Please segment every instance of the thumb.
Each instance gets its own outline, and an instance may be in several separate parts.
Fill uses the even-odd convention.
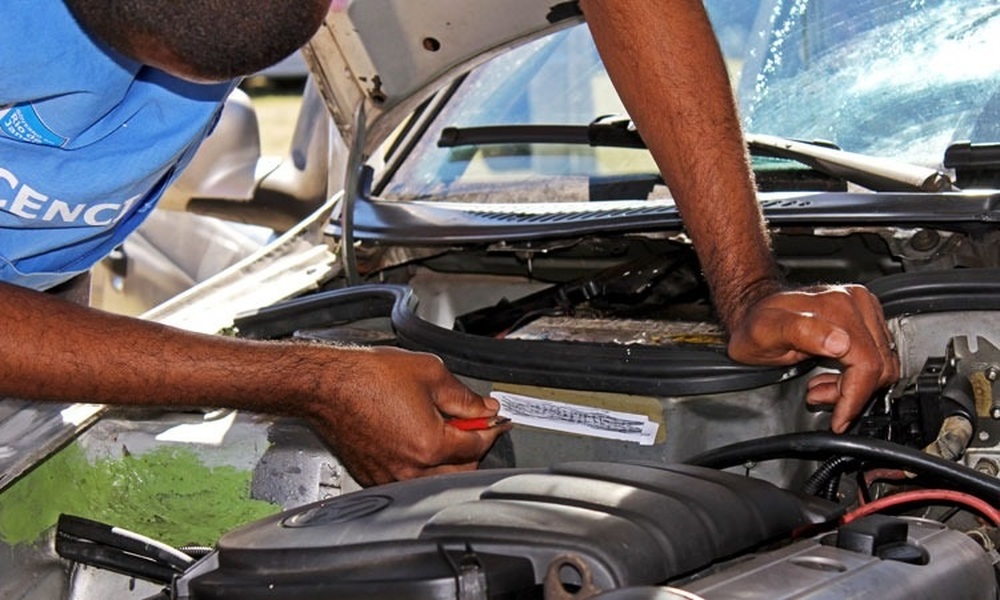
[[[781,327],[783,338],[789,346],[799,352],[809,355],[838,359],[846,355],[850,349],[851,342],[848,332],[826,320],[809,313],[794,313],[782,320]]]
[[[824,355],[833,358],[839,358],[847,354],[850,349],[850,338],[847,332],[837,327],[832,327],[823,340],[822,347],[824,351]]]
[[[491,416],[497,413],[500,407],[499,403],[495,398],[481,396],[458,382],[456,385],[443,388],[436,394],[436,404],[438,409],[446,415],[454,417],[469,418]]]

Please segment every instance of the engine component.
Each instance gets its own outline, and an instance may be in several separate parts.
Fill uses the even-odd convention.
[[[703,568],[713,562],[757,548],[763,543],[789,538],[794,531],[833,519],[838,513],[834,504],[795,495],[762,481],[698,467],[602,463],[566,463],[543,470],[488,470],[393,484],[298,508],[223,536],[216,553],[202,561],[176,583],[175,599],[252,598],[503,598],[538,593],[551,564],[569,560],[583,566],[597,590],[657,584]]]
[[[992,556],[968,536],[928,520],[868,515],[829,531],[840,510],[836,505],[787,492],[762,481],[697,467],[643,464],[567,463],[544,469],[502,469],[450,475],[388,485],[297,508],[225,535],[216,550],[173,583],[173,600],[340,598],[450,598],[470,600],[501,598],[545,598],[618,600],[764,598],[842,598],[859,589],[880,598],[947,598],[985,600],[996,598],[998,587]],[[811,527],[828,530],[809,539],[791,540]]]
[[[740,563],[722,572],[679,587],[707,599],[763,598],[776,599],[804,598],[833,600],[850,597],[859,589],[872,598],[910,600],[943,598],[989,600],[997,596],[997,583],[989,556],[968,536],[928,521],[868,517],[840,528],[836,533],[799,542]]]
[[[930,453],[951,460],[959,458],[968,446],[977,420],[975,393],[967,358],[960,360],[955,348],[968,349],[968,342],[965,337],[949,340],[944,357],[928,357],[921,371],[904,384],[895,386],[893,393],[883,402],[876,403],[859,425],[859,434],[887,440],[908,446],[924,448]]]
[[[718,468],[728,468],[752,461],[772,460],[782,458],[810,458],[842,455],[896,466],[946,483],[951,487],[969,492],[995,504],[1000,503],[1000,480],[982,473],[929,454],[889,442],[857,436],[822,433],[801,433],[780,435],[737,443],[711,450],[686,460],[688,464]]]
[[[553,314],[571,314],[577,305],[586,302],[606,308],[617,303],[632,305],[639,304],[659,288],[656,303],[662,306],[703,288],[704,284],[698,276],[696,264],[690,252],[676,251],[672,254],[648,256],[606,269],[596,274],[538,292],[512,302],[504,299],[497,305],[479,309],[456,318],[455,330],[477,335],[496,336],[522,325],[539,316]]]

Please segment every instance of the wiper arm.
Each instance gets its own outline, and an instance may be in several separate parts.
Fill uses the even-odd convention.
[[[847,180],[872,190],[888,192],[899,191],[939,192],[955,189],[947,175],[933,169],[889,159],[850,152],[817,144],[793,140],[777,136],[758,134],[747,134],[746,138],[751,154],[757,155],[761,154],[798,161],[824,173]]]
[[[818,143],[804,142],[770,135],[748,134],[746,138],[751,155],[783,158],[797,161],[825,174],[851,182],[876,191],[905,191],[938,192],[955,189],[947,175],[936,170],[893,160],[849,152]],[[527,143],[585,145],[600,147],[646,148],[630,119],[613,116],[600,118],[587,125],[504,125],[463,128],[451,127],[443,129],[438,143],[438,147],[453,147],[492,144],[523,144]]]

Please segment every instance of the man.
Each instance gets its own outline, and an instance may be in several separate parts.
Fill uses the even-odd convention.
[[[300,47],[320,24],[330,0],[254,0],[215,0],[6,0],[5,40],[0,52],[0,282],[0,311],[4,315],[0,345],[0,395],[39,400],[175,406],[219,406],[306,417],[362,485],[472,468],[504,428],[467,433],[446,425],[443,416],[480,417],[495,414],[497,402],[474,394],[450,375],[437,357],[391,349],[336,348],[288,343],[264,343],[195,334],[75,306],[41,292],[87,269],[137,226],[210,128],[234,78],[260,69]],[[769,364],[792,363],[812,354],[838,358],[845,366],[843,376],[825,376],[811,389],[811,401],[836,403],[834,427],[841,431],[874,389],[894,379],[898,371],[878,305],[861,287],[829,288],[809,293],[780,291],[754,195],[725,74],[701,5],[695,0],[588,0],[582,4],[614,79],[677,196],[732,338],[729,351],[736,359]],[[680,128],[660,112],[685,120]],[[640,70],[652,79],[632,78]]]
[[[219,406],[306,417],[362,484],[474,467],[501,431],[463,432],[444,424],[441,413],[462,418],[495,415],[497,403],[474,394],[450,375],[436,357],[390,349],[332,349],[312,345],[253,343],[219,337],[205,337],[79,307],[27,288],[45,290],[88,268],[141,222],[163,189],[186,162],[210,128],[237,75],[254,72],[294,51],[310,37],[327,11],[329,0],[186,1],[172,0],[10,0],[4,3],[4,40],[0,47],[0,248],[0,328],[0,397],[174,406]]]

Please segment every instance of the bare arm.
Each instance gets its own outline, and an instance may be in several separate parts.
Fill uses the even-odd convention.
[[[806,292],[782,290],[759,206],[728,78],[711,26],[700,0],[581,0],[581,4],[602,57],[615,86],[671,190],[710,284],[716,309],[730,335],[729,354],[735,359],[756,364],[790,364],[813,354],[839,359],[845,367],[843,377],[822,379],[810,389],[809,401],[836,404],[832,427],[842,432],[875,390],[898,378],[898,361],[888,346],[888,334],[878,302],[861,286],[830,286]]]
[[[226,407],[307,418],[362,485],[447,471],[472,469],[502,430],[463,432],[446,425],[442,416],[477,417],[496,414],[496,402],[474,394],[450,375],[436,356],[393,349],[350,349],[299,343],[257,342],[189,333],[157,324],[83,308],[37,292],[0,283],[0,330],[0,396],[37,400],[187,407]]]
[[[778,290],[777,272],[756,196],[725,67],[700,0],[595,0],[583,2],[588,21],[607,69],[623,101],[670,188],[713,289],[713,297],[724,324],[731,329],[754,301]]]

